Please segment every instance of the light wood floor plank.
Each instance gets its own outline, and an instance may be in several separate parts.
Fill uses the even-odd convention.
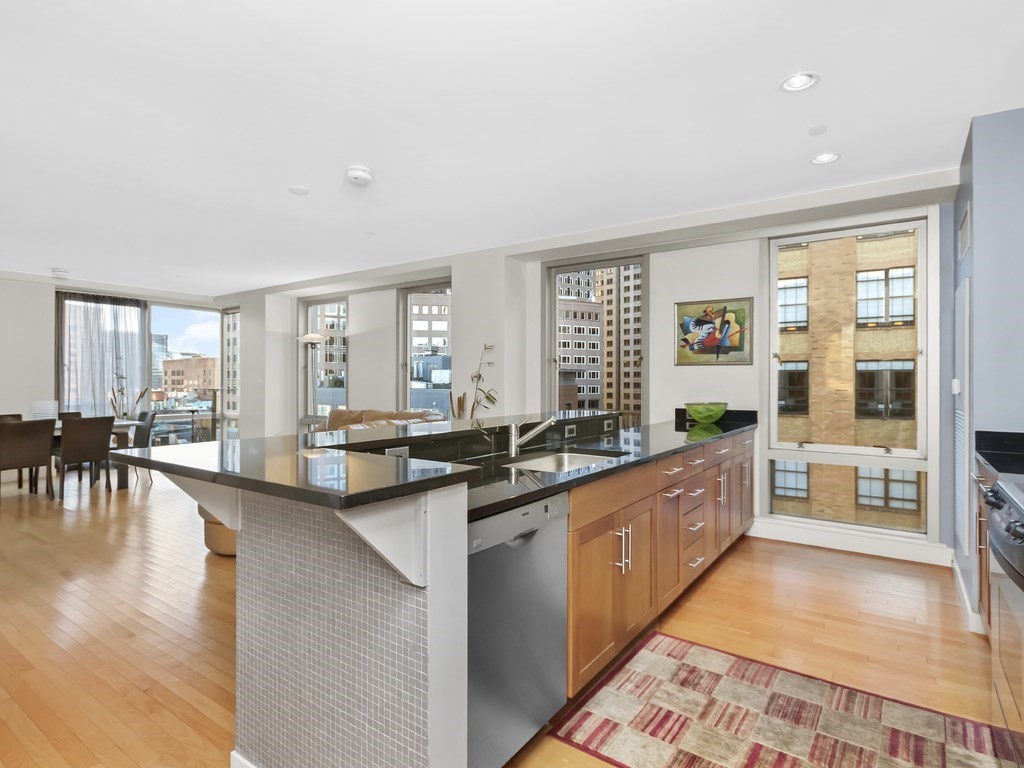
[[[132,476],[129,490],[107,495],[101,484],[89,490],[70,478],[63,506],[4,483],[0,525],[0,705],[0,766],[76,768],[226,768],[233,743],[235,641],[234,560],[209,554],[202,545],[202,523],[191,501],[157,472],[151,485],[144,472],[141,483]],[[990,720],[988,640],[966,632],[950,570],[780,543],[744,539],[700,580],[658,622],[662,631],[737,654],[909,702],[981,720]],[[510,768],[601,768],[607,765],[545,735],[539,735],[509,764]]]

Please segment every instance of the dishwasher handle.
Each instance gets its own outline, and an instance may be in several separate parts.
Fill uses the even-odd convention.
[[[512,538],[504,542],[505,547],[516,548],[523,546],[533,539],[539,529],[537,528],[533,528],[518,534]]]

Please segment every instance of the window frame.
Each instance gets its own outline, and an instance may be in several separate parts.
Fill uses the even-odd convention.
[[[929,349],[928,328],[929,287],[928,256],[929,218],[924,213],[888,223],[840,226],[812,234],[794,235],[769,239],[769,287],[778,285],[778,255],[780,248],[791,245],[904,230],[917,229],[918,251],[915,266],[915,283],[917,292],[915,325],[918,355],[915,366],[917,438],[915,448],[891,448],[883,446],[863,446],[779,441],[778,378],[780,357],[779,338],[782,334],[773,331],[770,335],[769,395],[768,446],[771,458],[790,459],[806,453],[808,462],[841,463],[840,457],[850,457],[866,466],[884,466],[892,458],[917,460],[919,471],[927,471],[928,431],[928,380],[929,370],[924,350]],[[779,329],[778,302],[773,297],[769,302],[769,329]],[[854,330],[860,330],[854,323]]]
[[[779,377],[778,388],[778,400],[775,406],[786,416],[805,416],[809,415],[810,392],[810,364],[808,360],[793,360],[791,361],[780,361],[778,373]],[[783,389],[782,384],[782,374],[787,371],[798,372],[804,373],[806,381],[804,386],[803,411],[794,411],[788,410],[783,412],[779,404],[782,400]],[[803,368],[785,369],[781,366],[788,365],[801,365],[805,366]],[[790,389],[801,389],[787,385],[786,392],[788,393]]]
[[[913,293],[893,296],[891,290],[893,280],[907,279],[905,275],[894,277],[890,274],[895,270],[912,269],[914,273],[909,276],[916,288],[918,284],[918,272],[916,267],[888,267],[883,269],[863,270],[855,272],[855,280],[859,292],[859,287],[862,282],[868,282],[860,280],[861,275],[878,272],[884,273],[882,279],[878,282],[882,283],[882,299],[861,299],[857,296],[857,314],[856,329],[869,329],[873,328],[888,329],[896,327],[915,327],[917,323],[917,314],[918,299]],[[862,320],[860,313],[860,301],[877,301],[882,301],[883,315],[881,320]],[[912,312],[909,320],[892,320],[891,306],[894,298],[901,299],[910,299],[912,306]]]
[[[917,391],[916,386],[910,390],[913,395],[913,412],[909,415],[892,415],[893,402],[895,402],[893,395],[895,391],[908,391],[903,387],[896,388],[894,384],[895,374],[905,372],[909,370],[914,372],[916,381],[916,365],[914,360],[854,360],[854,419],[883,420],[912,420],[917,418]],[[862,389],[859,385],[859,378],[860,373],[872,373],[881,374],[882,380],[880,389],[883,396],[881,403],[880,415],[873,415],[879,413],[879,408],[870,414],[862,411],[860,393]],[[891,363],[910,363],[910,368],[881,367]],[[877,363],[880,367],[861,369],[857,366],[867,363]]]

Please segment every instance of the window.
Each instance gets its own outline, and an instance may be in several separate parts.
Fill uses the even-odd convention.
[[[807,499],[809,494],[808,471],[808,466],[807,462],[785,461],[773,461],[772,492],[774,496]]]
[[[451,298],[452,292],[450,286],[441,286],[434,288],[422,288],[410,289],[406,294],[406,305],[409,309],[407,332],[409,343],[407,355],[406,407],[412,410],[432,410],[448,415],[450,411],[450,398],[452,382],[452,364],[450,338],[446,335],[437,335],[449,331]],[[413,319],[412,307],[420,306],[422,313],[431,315],[429,321]]]
[[[347,301],[341,300],[328,304],[310,305],[308,312],[308,327],[310,332],[320,333],[326,337],[324,343],[313,351],[315,371],[314,378],[315,386],[312,392],[315,402],[312,407],[307,403],[306,416],[327,416],[332,409],[347,406]],[[426,331],[427,320],[415,321],[425,326],[421,329]],[[307,392],[306,399],[311,397]]]
[[[903,510],[915,512],[919,511],[918,473],[910,470],[858,467],[856,485],[858,505],[884,508],[890,510]]]
[[[779,327],[780,331],[803,331],[808,329],[808,278],[805,277],[778,279],[778,307]]]
[[[916,386],[915,363],[911,360],[897,360],[895,361],[859,361],[855,362],[856,372],[856,417],[862,419],[915,419],[915,402]]]
[[[928,328],[915,317],[918,302],[926,302],[927,281],[922,270],[927,263],[926,221],[920,220],[773,239],[771,243],[771,279],[779,290],[773,291],[771,352],[777,366],[770,383],[774,408],[770,413],[768,458],[771,463],[771,513],[843,524],[926,534],[937,541],[938,531],[929,531],[924,499],[927,471],[938,466],[939,456],[928,456],[926,421],[928,402],[919,350],[929,350]],[[795,458],[799,460],[800,477],[793,476]]]
[[[857,327],[913,326],[915,322],[915,279],[913,267],[896,267],[883,270],[862,271],[857,273]]]
[[[599,366],[606,357],[610,368],[586,372],[586,378],[590,386],[598,386],[598,392],[607,394],[614,408],[619,398],[619,388],[616,384],[616,374],[629,350],[622,350],[615,337],[619,333],[623,310],[612,286],[623,277],[623,269],[629,269],[630,265],[613,265],[607,266],[600,265],[569,271],[552,270],[549,274],[555,303],[553,316],[559,318],[575,318],[579,321],[570,328],[575,337],[567,339],[571,344],[568,348],[585,353],[586,366]],[[563,396],[555,396],[560,407],[587,407],[587,403],[601,403],[593,398],[594,392],[588,391],[581,393],[588,395],[572,405],[564,405],[571,400]],[[566,349],[562,345],[565,321],[561,320],[556,327],[555,348]],[[558,393],[557,368],[552,367],[551,391]],[[630,306],[642,307],[641,295],[634,295],[635,300]],[[575,292],[571,289],[573,285],[582,285],[587,290]],[[577,342],[582,337],[588,340],[581,347]],[[639,337],[634,346],[643,347]]]
[[[808,365],[807,361],[787,361],[779,363],[778,401],[778,414],[797,415],[808,415],[809,382]]]
[[[571,356],[567,355],[559,355],[559,364],[567,364],[571,363]]]

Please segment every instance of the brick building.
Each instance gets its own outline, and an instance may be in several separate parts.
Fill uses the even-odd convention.
[[[780,247],[778,256],[779,328],[778,438],[780,442],[915,449],[918,443],[917,383],[918,374],[917,279],[918,238],[916,231],[901,231],[839,238]],[[924,530],[924,475],[908,471],[786,461],[777,462],[773,474],[773,512],[909,530]]]

